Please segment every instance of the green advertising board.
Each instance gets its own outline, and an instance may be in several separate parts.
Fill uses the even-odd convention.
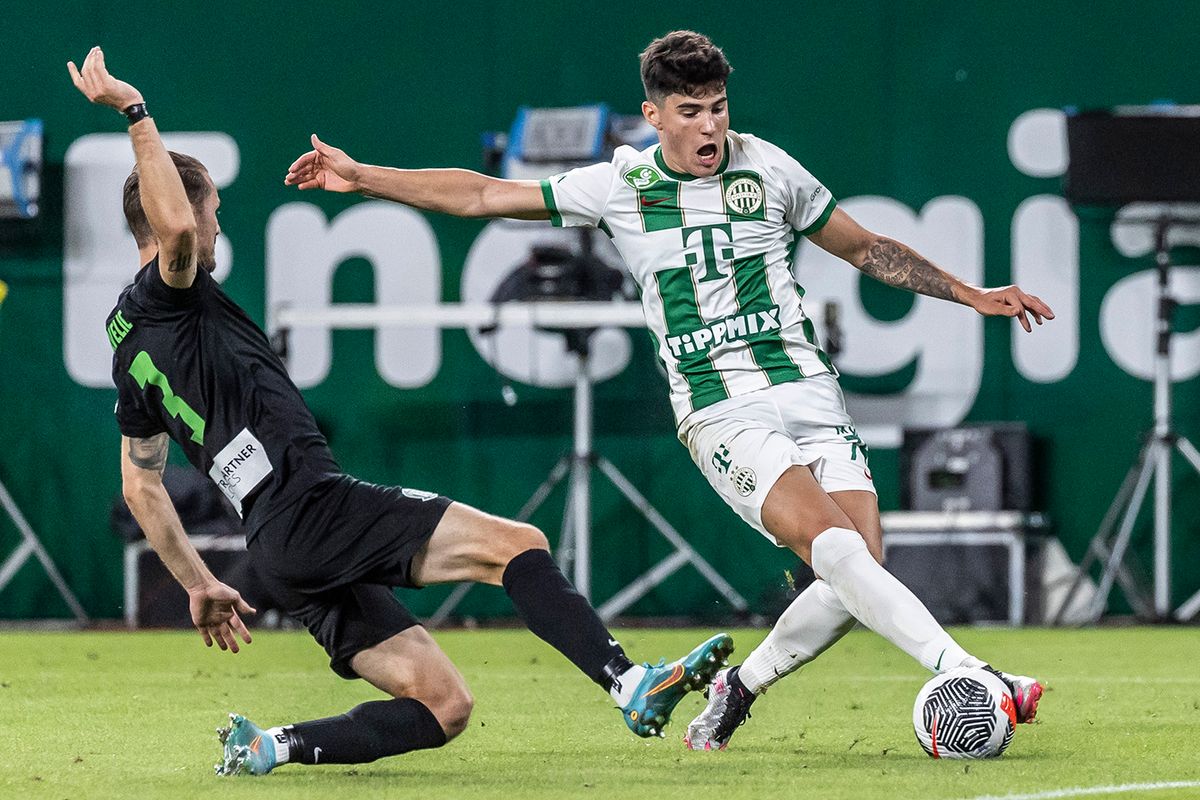
[[[281,180],[314,131],[363,161],[408,167],[481,166],[480,133],[507,128],[520,105],[547,107],[599,102],[635,114],[642,100],[636,56],[651,38],[679,26],[705,31],[724,47],[735,69],[728,86],[733,129],[759,135],[790,151],[859,221],[910,242],[957,274],[994,286],[1016,281],[1044,297],[1060,314],[1047,328],[1014,336],[1015,324],[875,285],[802,244],[796,263],[814,314],[831,298],[845,309],[846,350],[838,363],[861,427],[880,431],[870,457],[884,509],[898,508],[901,479],[894,432],[907,425],[1024,420],[1037,438],[1037,502],[1074,558],[1080,558],[1151,423],[1152,261],[1145,238],[1115,230],[1110,215],[1075,216],[1061,199],[1060,108],[1197,99],[1192,40],[1200,9],[1152,1],[1130,16],[1126,4],[1055,1],[1027,7],[1004,3],[857,2],[749,9],[713,2],[592,5],[464,2],[450,8],[391,3],[336,11],[316,3],[222,5],[78,2],[68,15],[47,15],[42,4],[16,0],[5,5],[0,119],[44,119],[46,159],[40,229],[34,237],[0,246],[0,278],[10,286],[0,323],[0,477],[92,616],[121,617],[121,542],[110,532],[109,511],[119,492],[118,445],[102,318],[138,260],[121,227],[119,195],[92,195],[131,164],[119,116],[86,103],[70,84],[64,64],[100,42],[112,72],[138,85],[171,144],[203,155],[221,188],[224,286],[252,317],[266,324],[273,301],[317,296],[327,303],[458,302],[497,256],[504,231],[485,222],[426,215],[353,197],[297,193]],[[570,391],[499,374],[486,345],[462,330],[318,331],[299,341],[298,381],[346,470],[367,480],[433,489],[498,514],[514,515],[571,441]],[[751,602],[762,608],[783,591],[796,559],[750,531],[711,491],[676,438],[665,386],[646,335],[617,333],[617,367],[596,389],[596,444]],[[594,595],[603,600],[664,556],[669,548],[610,486],[597,480],[594,495]],[[1179,239],[1176,412],[1181,434],[1199,436],[1200,277],[1193,240]],[[1200,589],[1198,476],[1180,469],[1175,476],[1174,602]],[[648,616],[722,613],[712,588],[685,568],[637,603],[631,612]],[[0,617],[67,616],[46,576],[28,565],[0,596]],[[471,593],[460,610],[480,617],[511,613],[499,589]],[[418,614],[431,612],[448,590],[432,589],[405,595]],[[551,502],[534,520],[556,541],[562,506]],[[1149,564],[1149,515],[1142,515],[1133,553]],[[15,530],[0,520],[0,547],[16,546]]]

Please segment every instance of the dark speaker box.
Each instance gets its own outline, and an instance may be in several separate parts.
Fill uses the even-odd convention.
[[[967,431],[980,430],[990,432],[990,443],[999,453],[1001,463],[1000,484],[996,493],[1001,499],[1000,506],[984,510],[1013,510],[1029,512],[1033,510],[1035,481],[1032,437],[1024,423],[989,423],[962,427]],[[922,508],[915,501],[918,493],[914,491],[915,482],[922,480],[937,480],[937,476],[915,474],[914,467],[918,450],[932,438],[950,433],[947,429],[909,429],[904,431],[900,455],[901,495],[901,507],[906,510],[944,510],[940,508]]]

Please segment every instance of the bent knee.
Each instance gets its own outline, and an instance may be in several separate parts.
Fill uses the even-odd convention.
[[[529,550],[549,550],[549,544],[547,539],[540,529],[527,523],[504,520],[502,529],[492,540],[494,557],[498,566],[506,566],[514,557]]]
[[[831,518],[816,521],[806,520],[785,520],[776,523],[775,528],[771,532],[778,542],[798,553],[807,561],[814,541],[823,533],[831,528],[846,528],[853,531],[853,527],[846,525],[843,520]]]
[[[525,523],[514,523],[516,529],[511,536],[514,544],[515,555],[533,549],[549,550],[549,543],[543,532],[535,526]]]
[[[474,699],[469,690],[464,687],[449,692],[433,701],[431,705],[427,704],[444,731],[447,741],[456,737],[466,729],[474,706]]]

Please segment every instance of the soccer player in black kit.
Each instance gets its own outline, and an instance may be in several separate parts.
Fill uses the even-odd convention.
[[[393,698],[361,704],[340,716],[265,729],[236,714],[220,733],[225,752],[217,774],[265,774],[283,763],[361,763],[418,749],[439,747],[465,729],[473,702],[463,678],[425,630],[395,597],[391,589],[470,580],[503,586],[526,625],[612,694],[629,728],[641,736],[659,735],[680,698],[707,683],[732,650],[730,637],[719,633],[673,664],[633,665],[584,598],[576,593],[551,559],[545,537],[534,527],[487,514],[434,493],[364,483],[342,473],[315,421],[263,333],[212,279],[219,196],[202,163],[166,150],[139,91],[107,73],[101,49],[93,48],[81,68],[67,64],[74,84],[90,100],[125,113],[137,163],[124,188],[124,212],[138,245],[141,268],[108,318],[107,333],[112,347],[124,497],[153,548],[189,595],[191,618],[207,644],[236,652],[252,639],[241,617],[254,611],[235,589],[216,580],[190,543],[161,481],[170,439],[177,441],[194,467],[210,476],[242,516],[250,558],[269,589],[329,653],[332,671],[345,678],[363,678]]]

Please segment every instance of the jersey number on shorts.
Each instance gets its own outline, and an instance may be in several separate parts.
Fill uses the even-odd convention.
[[[172,418],[179,418],[191,431],[191,439],[198,444],[203,445],[205,426],[205,420],[181,398],[175,395],[166,376],[158,369],[147,352],[143,350],[136,355],[130,366],[129,373],[144,391],[148,383],[156,386],[163,392],[162,402],[165,409]]]
[[[856,461],[859,455],[862,454],[864,466],[868,459],[868,446],[864,444],[853,426],[836,426],[835,431],[850,444],[851,450],[851,461]]]

